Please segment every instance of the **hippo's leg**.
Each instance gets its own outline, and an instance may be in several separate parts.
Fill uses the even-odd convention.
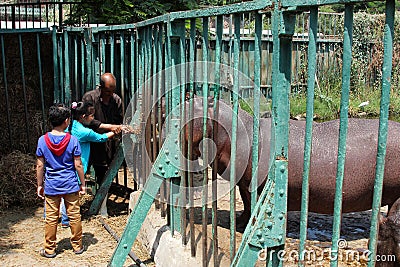
[[[241,179],[242,180],[238,183],[239,189],[240,194],[243,202],[244,208],[243,212],[242,213],[237,219],[237,224],[236,226],[238,230],[241,230],[245,228],[250,218],[251,212],[251,196],[248,183],[247,183]]]

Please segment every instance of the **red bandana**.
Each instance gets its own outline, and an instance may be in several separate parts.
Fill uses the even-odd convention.
[[[69,143],[71,136],[69,133],[67,133],[60,143],[56,144],[52,143],[49,137],[47,132],[44,136],[45,142],[50,151],[57,156],[61,156],[63,154],[67,147]]]

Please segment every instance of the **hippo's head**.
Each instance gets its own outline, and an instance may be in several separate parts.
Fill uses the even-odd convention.
[[[185,125],[184,129],[185,135],[185,144],[189,143],[189,123],[191,120],[193,127],[192,137],[191,139],[193,143],[193,155],[196,160],[201,154],[199,145],[203,138],[203,120],[204,116],[203,109],[204,111],[203,104],[203,98],[194,96],[193,101],[193,112],[191,115],[189,109],[189,100],[186,100],[185,107],[185,120],[184,125]],[[207,105],[208,109],[207,116],[206,133],[207,137],[211,137],[212,129],[212,122],[211,117],[212,119],[213,98],[209,96]]]
[[[381,265],[377,260],[377,266],[400,266],[400,197],[393,205],[389,211],[387,217],[380,217],[377,247],[377,253],[378,257],[382,258],[388,258],[389,255],[396,255],[396,262],[381,262]]]

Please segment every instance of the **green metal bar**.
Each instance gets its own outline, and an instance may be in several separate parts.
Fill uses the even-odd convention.
[[[343,51],[343,58],[342,81],[342,89],[340,111],[340,126],[339,130],[338,153],[337,164],[336,185],[334,206],[332,238],[332,254],[333,258],[331,261],[331,267],[337,266],[338,262],[337,260],[338,250],[338,242],[340,235],[341,216],[342,204],[342,197],[344,173],[344,168],[346,152],[346,144],[348,125],[348,109],[349,101],[350,81],[352,54],[352,41],[353,19],[353,5],[346,4],[345,9],[344,28]]]
[[[39,85],[41,97],[41,105],[43,122],[42,125],[42,133],[44,133],[46,128],[46,124],[45,107],[44,93],[43,86],[43,76],[42,72],[41,53],[40,38],[39,34],[36,34],[37,48],[38,67],[39,81]]]
[[[180,117],[181,121],[180,125],[183,125],[184,120],[186,112],[187,112],[185,103],[186,93],[185,87],[187,82],[186,77],[186,61],[185,54],[186,50],[185,35],[186,28],[185,27],[185,21],[180,21],[180,24],[178,25],[179,35],[179,57],[180,69],[179,77],[180,93]],[[186,202],[187,188],[187,184],[184,171],[181,172],[181,177],[185,177],[180,180],[180,194],[180,207],[181,205],[180,214],[180,230],[182,238],[182,243],[184,246],[187,242],[186,240],[187,236],[186,233],[187,219],[187,211],[186,207],[187,201]],[[185,158],[181,156],[180,159],[180,166],[185,166]],[[185,139],[185,135],[181,133],[180,138],[181,138],[180,143],[184,145]]]
[[[392,62],[394,37],[394,24],[395,4],[395,0],[388,0],[386,3],[386,17],[384,29],[384,53],[382,69],[382,87],[380,107],[380,113],[379,128],[376,167],[376,173],[372,208],[370,232],[370,237],[368,249],[372,252],[371,257],[372,259],[376,259],[377,233],[380,212],[382,191],[384,174],[384,170],[387,140],[390,97],[391,83]],[[375,262],[371,259],[368,263],[368,267],[374,267]]]
[[[59,97],[60,95],[59,101],[62,103],[66,102],[65,101],[65,87],[64,73],[65,69],[64,64],[63,42],[63,35],[62,33],[58,36],[57,37],[57,45],[59,58],[58,65],[59,63],[58,69],[59,67],[60,80],[59,78],[60,84],[59,91],[60,89]]]
[[[289,125],[289,97],[291,79],[292,41],[295,25],[295,14],[287,13],[282,12],[279,7],[279,3],[275,1],[275,7],[272,18],[273,46],[272,89],[272,111],[271,134],[271,160],[273,160],[273,165],[269,175],[273,175],[275,182],[274,196],[275,204],[272,209],[272,217],[275,218],[271,236],[276,238],[276,241],[272,242],[272,249],[267,252],[267,266],[273,266],[275,261],[269,261],[270,258],[276,258],[279,251],[284,249],[286,226],[287,196],[287,171],[288,149]],[[283,262],[281,259],[276,266],[282,266]],[[267,245],[268,249],[271,245]]]
[[[317,48],[318,15],[318,7],[310,7],[310,14],[309,36],[308,49],[308,56],[307,60],[308,64],[307,106],[306,115],[306,131],[304,148],[303,176],[300,223],[300,236],[299,255],[304,255],[305,245],[307,237],[307,222],[308,210],[309,188],[309,176],[311,155],[312,141],[313,118],[314,110],[314,94],[316,70]],[[299,266],[304,266],[304,259],[300,257]]]
[[[114,62],[115,58],[114,60],[115,42],[115,36],[113,31],[110,36],[110,72],[113,73],[115,71],[114,66]]]
[[[170,126],[169,131],[172,128],[176,128],[180,126],[181,107],[177,108],[181,101],[181,81],[183,81],[180,76],[181,74],[175,66],[177,66],[182,63],[181,60],[180,49],[184,49],[184,44],[181,48],[181,41],[184,35],[185,29],[185,22],[181,20],[170,23],[168,28],[169,30],[168,34],[171,46],[170,45],[171,59],[171,79],[172,97],[171,101],[172,113],[171,112],[172,118],[177,121],[174,124]],[[181,232],[181,210],[179,206],[182,205],[182,200],[178,197],[181,196],[177,193],[176,195],[172,194],[171,195],[173,202],[170,203],[171,209],[170,219],[171,221],[171,235],[175,231]],[[172,183],[176,185],[182,181],[177,178],[172,179]],[[170,177],[177,177],[181,175],[180,173],[181,169],[177,173]],[[180,188],[174,190],[171,187],[172,193]],[[174,165],[169,168],[175,167]],[[178,142],[180,143],[179,137]],[[178,134],[177,137],[181,135]]]
[[[106,71],[106,56],[105,58],[106,50],[106,39],[105,34],[99,34],[100,52],[101,57],[100,66],[100,73],[105,73]]]
[[[135,35],[133,31],[131,31],[130,34],[130,54],[131,59],[130,70],[130,79],[131,83],[130,86],[131,92],[131,96],[134,96],[136,90],[135,89],[135,85],[136,61],[136,57],[137,55],[135,51],[136,42]]]
[[[121,95],[123,112],[124,114],[126,102],[124,101],[126,100],[125,93],[125,81],[124,83],[125,77],[125,37],[124,32],[121,32],[120,37],[120,53],[121,57],[120,62],[121,62],[120,69],[120,77],[121,77],[120,81]]]
[[[218,136],[218,125],[217,121],[219,117],[219,107],[220,89],[221,83],[220,79],[221,73],[221,56],[222,44],[223,22],[223,16],[217,16],[216,21],[216,36],[215,59],[215,81],[214,90],[213,123],[213,135],[212,140]],[[218,197],[217,178],[218,164],[218,160],[216,157],[212,163],[212,240],[213,242],[212,247],[214,266],[219,266],[218,257],[218,218],[217,214],[218,210],[217,203]],[[212,155],[216,154],[216,151],[213,151]]]
[[[138,67],[137,65],[139,75],[138,80],[138,92],[135,94],[139,97],[138,101],[140,106],[140,110],[144,113],[146,108],[145,101],[143,94],[145,77],[145,46],[144,42],[145,36],[145,31],[144,29],[140,29],[137,33],[138,34],[138,38],[140,41],[137,46],[141,46],[137,48],[138,54],[138,63],[139,61]],[[145,158],[146,160],[146,154],[144,149],[145,145],[145,140],[146,139],[142,138],[141,151],[140,151],[142,156],[141,163],[141,170],[140,177],[146,177],[146,168],[145,170],[146,163]],[[142,182],[144,185],[144,178],[141,179],[143,179],[141,183],[139,183],[139,186]],[[143,130],[145,130],[145,127],[143,127]]]
[[[83,38],[81,36],[80,44],[81,42],[81,63],[80,67],[81,71],[81,89],[80,87],[81,96],[83,96],[84,95],[86,86],[85,85],[87,82],[85,78],[85,46]]]
[[[188,150],[188,159],[191,160],[193,159],[192,154],[193,156],[193,121],[191,120],[194,116],[194,112],[193,108],[194,104],[193,102],[194,97],[195,85],[194,81],[195,79],[195,62],[196,40],[196,19],[190,19],[190,40],[189,63],[189,90],[190,95],[189,106],[189,117]],[[189,189],[189,216],[190,232],[191,252],[191,256],[194,257],[196,256],[196,244],[194,222],[195,218],[194,209],[193,182],[193,176],[192,163],[193,162],[189,161],[188,185]]]
[[[69,39],[68,32],[66,31],[63,32],[64,38],[64,63],[65,61],[64,67],[65,72],[64,87],[63,89],[65,93],[65,103],[71,103],[71,96],[70,77],[70,62],[69,43]]]
[[[262,14],[255,14],[255,28],[254,51],[254,96],[253,108],[254,112],[253,117],[253,126],[252,159],[252,169],[251,192],[251,212],[253,212],[257,201],[258,175],[259,149],[259,136],[260,104],[260,98],[261,70],[261,58],[262,24]]]
[[[271,6],[273,1],[257,0],[259,1],[240,2],[242,3],[233,4],[225,6],[214,7],[210,8],[195,10],[189,11],[173,12],[169,14],[171,20],[178,19],[184,19],[202,17],[209,17],[213,16],[230,14],[235,13],[241,13],[261,10],[267,7]]]
[[[157,34],[158,32],[157,41],[157,56],[158,60],[157,62],[158,74],[162,73],[163,69],[163,46],[164,28],[164,24],[158,24]],[[161,209],[161,217],[164,218],[166,217],[166,182],[164,181],[160,187]],[[161,109],[162,105],[161,100],[158,104],[159,109],[158,112],[158,129],[159,137],[163,135],[162,118]],[[165,86],[164,88],[165,82],[164,78],[162,74],[158,80],[158,92],[159,100],[163,95],[165,91]],[[162,143],[163,142],[159,141],[157,151],[161,151]]]
[[[151,79],[150,81],[151,73],[151,48],[152,44],[151,29],[153,27],[146,27],[145,32],[144,38],[145,42],[145,79],[144,79],[146,86],[144,87],[145,91],[144,93],[145,95],[144,100],[145,114],[150,114],[151,104]],[[151,158],[151,122],[146,125],[146,136],[149,138],[146,138],[146,147],[148,151],[147,157]],[[146,161],[146,176],[150,175],[151,167],[149,161]]]
[[[7,112],[7,120],[8,128],[9,142],[11,146],[12,149],[13,147],[13,143],[11,127],[10,105],[9,99],[8,88],[7,73],[6,64],[5,51],[4,46],[5,48],[4,41],[4,35],[0,33],[1,47],[2,58],[3,76],[4,88],[5,92],[5,96]]]
[[[59,79],[59,60],[58,51],[57,32],[56,27],[53,27],[52,34],[53,54],[53,58],[54,86],[54,101],[58,100],[59,102],[60,98],[60,93],[59,84],[60,86]]]
[[[100,72],[100,51],[99,36],[95,35],[92,36],[92,37],[94,41],[92,43],[92,62],[93,70],[92,68],[93,74],[93,81],[95,85],[99,84],[100,80],[101,73]]]
[[[21,75],[23,91],[24,104],[25,122],[25,126],[27,138],[28,147],[28,151],[30,151],[30,139],[29,128],[28,109],[27,104],[26,87],[25,74],[24,63],[23,50],[22,45],[23,45],[22,41],[22,37],[21,34],[18,34],[19,47],[20,57],[21,71]]]
[[[336,4],[340,1],[337,0],[283,0],[280,2],[282,8],[295,7],[301,7],[318,6]],[[366,2],[367,1],[355,0],[341,0],[340,3],[343,4],[353,4],[357,3]],[[374,1],[372,0],[371,0],[369,1]]]
[[[73,38],[74,58],[73,62],[74,64],[74,82],[75,96],[75,100],[76,100],[80,99],[78,87],[78,40],[78,36],[75,35]]]
[[[110,165],[110,166],[105,175],[104,180],[100,187],[97,191],[92,203],[89,209],[89,215],[93,215],[97,214],[103,201],[107,196],[109,189],[116,174],[117,174],[120,167],[124,159],[123,149],[122,144],[117,148],[117,149],[115,153],[114,158]]]
[[[202,35],[203,39],[202,46],[202,57],[203,65],[202,63],[203,70],[202,85],[203,107],[203,115],[202,128],[203,138],[207,138],[207,131],[208,109],[208,65],[207,63],[209,58],[208,54],[208,46],[209,42],[208,37],[208,31],[209,21],[208,17],[204,17],[202,21],[202,29],[203,27]],[[203,171],[202,192],[202,259],[203,267],[206,267],[208,264],[208,255],[207,238],[208,234],[207,230],[208,218],[208,186],[208,172],[207,168]],[[202,152],[203,158],[203,162],[204,168],[208,161],[208,146],[203,142]]]
[[[84,32],[85,43],[86,61],[86,67],[87,85],[86,90],[92,90],[96,84],[97,83],[93,84],[93,79],[92,60],[92,36],[91,29],[86,29]]]
[[[233,89],[233,94],[232,133],[231,143],[230,168],[230,260],[232,264],[235,255],[236,247],[236,164],[237,134],[238,112],[239,82],[234,82]],[[239,81],[239,66],[240,44],[240,28],[241,18],[240,14],[234,14],[234,37],[233,50],[234,48],[233,57],[233,81]]]

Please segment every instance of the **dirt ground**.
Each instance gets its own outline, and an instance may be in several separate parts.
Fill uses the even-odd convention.
[[[117,244],[115,240],[105,229],[102,225],[97,216],[93,217],[87,217],[83,216],[82,222],[83,228],[83,244],[87,249],[82,255],[75,255],[69,242],[70,230],[62,228],[60,223],[57,232],[57,256],[52,259],[43,258],[39,255],[39,251],[43,246],[44,230],[43,207],[28,209],[16,209],[0,212],[0,261],[2,266],[106,266]],[[104,220],[120,236],[125,226],[128,215],[128,202],[116,199],[116,196],[111,195],[108,202],[110,217]],[[148,266],[155,266],[146,251],[139,243],[135,242],[132,251]],[[132,266],[135,262],[129,258],[125,263],[125,266]]]

